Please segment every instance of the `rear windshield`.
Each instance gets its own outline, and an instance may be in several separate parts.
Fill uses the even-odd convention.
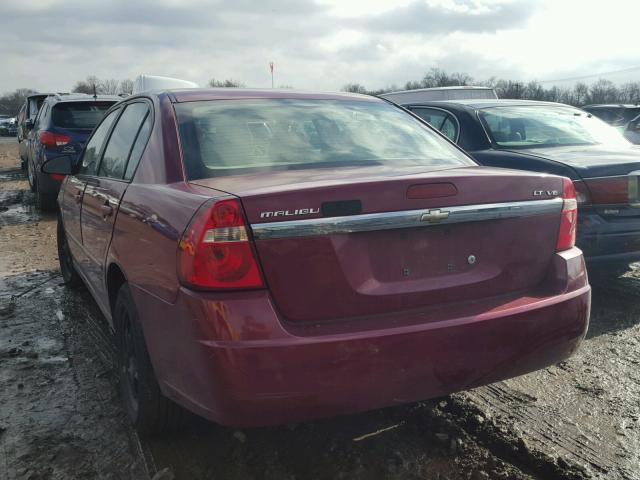
[[[573,146],[603,144],[610,145],[626,145],[630,144],[617,130],[590,114],[572,107],[551,105],[534,105],[524,106],[520,105],[485,108],[479,111],[479,115],[493,142],[499,147],[516,148],[526,148],[564,146]]]
[[[54,105],[52,113],[52,124],[60,128],[77,129],[93,129],[104,115],[104,113],[116,102],[64,102]]]
[[[386,103],[354,101],[302,100],[223,100],[180,103],[175,105],[188,179],[204,178],[245,172],[309,168],[380,165],[407,166],[450,166],[473,165],[475,163],[440,136],[405,112]]]

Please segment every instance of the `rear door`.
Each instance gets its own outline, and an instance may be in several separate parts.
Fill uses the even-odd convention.
[[[87,276],[97,294],[106,303],[107,296],[105,286],[105,262],[120,201],[128,185],[127,175],[129,162],[137,163],[142,152],[137,146],[142,140],[140,133],[144,134],[146,123],[150,117],[150,104],[143,100],[127,104],[117,120],[103,151],[97,174],[88,178],[83,197],[81,220],[81,229],[84,252],[86,256],[86,270]]]
[[[119,109],[108,114],[94,132],[87,145],[81,158],[77,174],[68,176],[63,185],[63,192],[61,206],[61,211],[64,221],[65,230],[71,251],[73,256],[82,267],[86,266],[86,256],[82,247],[80,220],[83,195],[87,180],[95,176],[104,145],[112,126],[120,111]]]

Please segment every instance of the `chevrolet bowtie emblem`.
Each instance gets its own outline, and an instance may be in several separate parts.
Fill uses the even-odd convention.
[[[424,221],[432,223],[437,223],[442,220],[447,219],[449,215],[449,211],[442,211],[439,209],[433,209],[435,210],[430,210],[426,213],[421,216],[421,221]]]

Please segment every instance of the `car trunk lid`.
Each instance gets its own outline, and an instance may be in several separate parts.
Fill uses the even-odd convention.
[[[191,182],[233,194],[240,198],[252,229],[256,249],[267,284],[282,315],[290,322],[320,322],[373,315],[490,297],[533,288],[541,282],[555,249],[562,203],[562,183],[560,177],[477,167],[398,174],[386,168],[360,169],[341,169],[339,173],[314,170],[216,178]]]

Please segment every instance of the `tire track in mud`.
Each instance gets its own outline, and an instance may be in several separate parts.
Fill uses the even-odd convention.
[[[452,396],[448,409],[456,414],[465,429],[475,435],[497,455],[502,456],[520,466],[528,466],[541,478],[574,479],[593,478],[640,479],[640,318],[640,282],[638,269],[633,269],[624,276],[594,285],[591,325],[585,341],[573,358],[547,369]]]

